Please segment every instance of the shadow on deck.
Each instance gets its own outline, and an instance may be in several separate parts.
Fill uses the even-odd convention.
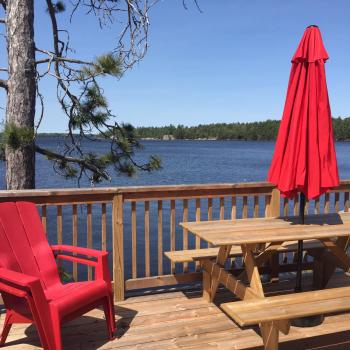
[[[157,350],[174,349],[201,350],[262,349],[262,341],[255,328],[249,327],[242,330],[218,308],[219,303],[233,300],[232,294],[224,290],[220,291],[215,301],[215,305],[203,301],[199,290],[188,290],[131,297],[116,305],[118,324],[117,338],[111,342],[107,340],[107,334],[101,310],[95,310],[78,319],[63,326],[62,335],[65,350],[72,349],[91,350],[95,349],[142,350]],[[337,350],[350,349],[350,313],[328,315],[321,326],[306,328],[298,328],[292,327],[288,336],[280,335],[280,350],[324,349]],[[34,326],[16,325],[12,330],[8,338],[8,342],[3,349],[19,350],[40,349],[40,343]],[[269,294],[293,292],[294,281],[287,276],[276,283],[266,285],[265,290]],[[342,274],[336,274],[330,282],[329,288],[350,285],[350,278]],[[308,289],[311,283],[309,279],[304,279],[304,289]],[[1,314],[1,321],[5,317]]]

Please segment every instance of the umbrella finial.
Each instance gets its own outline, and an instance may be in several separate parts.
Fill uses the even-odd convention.
[[[316,27],[314,28],[319,28],[318,25],[312,24],[313,25],[310,25],[306,28]]]

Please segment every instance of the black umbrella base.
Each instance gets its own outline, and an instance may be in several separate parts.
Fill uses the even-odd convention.
[[[291,320],[291,324],[292,326],[304,328],[309,327],[314,327],[319,325],[323,323],[324,319],[324,315],[314,315],[316,316],[312,316],[297,318]]]

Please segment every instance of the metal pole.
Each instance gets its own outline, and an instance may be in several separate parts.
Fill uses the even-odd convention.
[[[297,292],[301,292],[302,290],[302,268],[303,248],[303,242],[302,240],[298,240],[298,250],[297,267],[296,284],[295,291]],[[305,206],[306,202],[305,198],[305,194],[301,192],[300,194],[299,219],[299,223],[303,225],[305,221]]]

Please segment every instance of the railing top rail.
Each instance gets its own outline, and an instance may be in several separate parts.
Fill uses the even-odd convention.
[[[18,200],[32,200],[39,203],[46,198],[48,203],[56,203],[60,197],[63,203],[105,202],[111,202],[114,195],[121,194],[126,201],[143,200],[152,200],[164,198],[199,197],[222,196],[226,195],[269,194],[276,187],[268,182],[246,182],[244,183],[194,184],[151,186],[110,187],[88,188],[45,189],[23,190],[4,190],[0,191],[0,201],[4,201],[10,198]],[[342,180],[339,187],[334,191],[350,188],[350,180]]]

